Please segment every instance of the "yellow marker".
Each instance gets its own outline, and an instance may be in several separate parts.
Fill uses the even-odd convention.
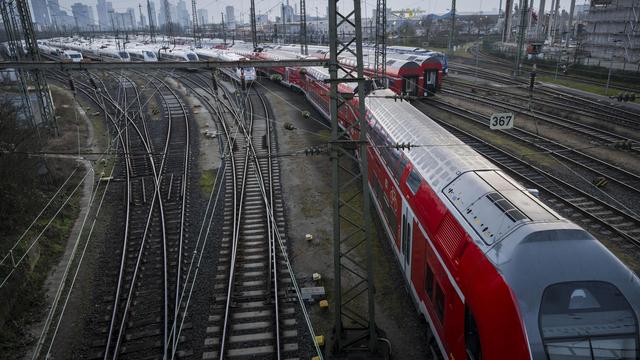
[[[329,306],[329,304],[327,300],[321,300],[319,303],[320,308],[325,309],[323,308],[328,308]]]
[[[322,335],[318,335],[316,336],[315,337],[316,343],[321,347],[325,345],[324,336]]]

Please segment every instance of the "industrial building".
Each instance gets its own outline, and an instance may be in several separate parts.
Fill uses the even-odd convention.
[[[640,2],[636,0],[592,0],[585,18],[584,29],[579,45],[584,55],[581,60],[585,65],[594,65],[636,71],[640,65],[640,39],[638,19],[638,11],[640,11]]]

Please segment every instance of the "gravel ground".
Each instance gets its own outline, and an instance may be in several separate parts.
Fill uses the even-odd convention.
[[[310,278],[314,272],[320,273],[323,278],[319,284],[325,287],[330,305],[332,301],[333,283],[331,181],[330,161],[326,155],[312,157],[298,156],[281,158],[282,173],[293,175],[282,177],[287,214],[290,254],[300,286],[317,286]],[[418,359],[426,357],[426,324],[421,321],[405,288],[398,285],[403,282],[401,273],[393,257],[385,236],[380,236],[374,242],[374,252],[376,299],[376,323],[391,341],[394,359]],[[277,123],[279,152],[289,153],[313,146],[325,145],[330,135],[328,124],[313,108],[302,95],[274,83],[263,81],[263,86],[273,107]],[[332,310],[321,310],[317,304],[307,305],[316,335],[324,335],[328,342],[332,332],[333,318]],[[304,110],[311,112],[311,119],[304,119],[300,114]],[[296,130],[286,130],[283,125],[287,122],[293,124]],[[313,235],[313,241],[305,241],[305,234]],[[377,224],[377,214],[372,217]]]

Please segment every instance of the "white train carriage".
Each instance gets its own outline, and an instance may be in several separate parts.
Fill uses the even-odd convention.
[[[125,62],[131,62],[131,59],[128,52],[123,50],[119,50],[111,48],[100,48],[97,52],[99,58],[104,61]]]
[[[64,50],[60,55],[60,59],[63,61],[76,63],[81,62],[83,61],[83,57],[81,53],[81,52],[73,50]]]
[[[198,55],[193,51],[189,50],[177,49],[160,49],[159,54],[159,59],[166,61],[175,61],[192,62],[199,61]]]
[[[245,61],[250,60],[246,57],[229,51],[217,49],[196,49],[196,52],[201,59],[206,60],[213,60],[230,62]],[[251,66],[241,66],[243,67],[221,68],[221,71],[237,82],[240,82],[241,78],[244,77],[245,83],[251,83],[257,79],[257,76],[255,68]]]
[[[144,62],[157,62],[158,58],[156,54],[153,50],[146,48],[131,48],[127,50],[131,58],[131,61]]]

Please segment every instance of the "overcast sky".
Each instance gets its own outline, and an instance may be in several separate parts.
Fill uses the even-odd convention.
[[[209,18],[213,17],[219,22],[221,12],[228,5],[234,5],[236,17],[239,21],[242,13],[248,20],[250,0],[197,0],[197,8],[206,8],[209,12]],[[394,9],[403,8],[420,8],[430,13],[443,13],[449,11],[451,0],[387,0],[387,6]],[[491,12],[496,11],[500,4],[500,0],[457,0],[457,10],[461,12],[480,11]],[[280,11],[279,5],[284,0],[255,0],[258,14],[263,14],[269,10],[270,18],[277,16]],[[307,16],[315,16],[317,9],[320,16],[325,16],[328,0],[306,0]],[[115,11],[122,11],[129,7],[134,7],[138,16],[138,3],[142,3],[145,9],[146,0],[112,0]],[[61,6],[70,13],[70,8],[73,3],[80,2],[92,6],[95,15],[96,0],[60,0]],[[376,4],[376,0],[367,0],[362,2],[363,12],[369,17]],[[571,0],[560,0],[561,8],[569,9]],[[299,4],[299,0],[289,0],[291,6]],[[589,0],[576,0],[576,4],[586,4]],[[539,0],[533,0],[536,11],[539,6]],[[549,9],[551,5],[551,0],[546,0],[546,8]],[[186,0],[189,11],[191,10],[191,0]],[[159,10],[159,0],[153,0],[156,4],[156,9]],[[174,4],[179,0],[168,0]],[[351,1],[344,1],[345,6]]]

